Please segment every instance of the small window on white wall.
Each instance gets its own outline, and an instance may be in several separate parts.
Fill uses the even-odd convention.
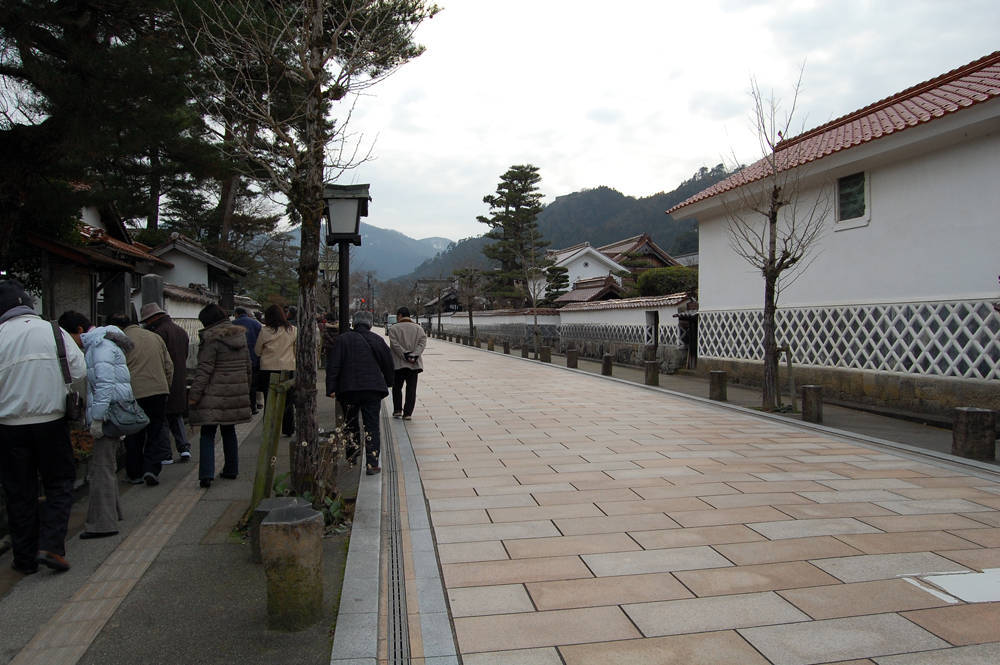
[[[835,230],[841,230],[866,226],[870,219],[870,191],[868,173],[861,172],[838,178],[836,185],[836,219]]]

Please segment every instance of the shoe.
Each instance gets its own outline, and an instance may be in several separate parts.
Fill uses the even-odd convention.
[[[377,467],[368,467],[366,470],[366,475],[375,475],[381,472],[381,468],[376,466]]]
[[[87,532],[85,531],[80,534],[79,538],[82,540],[92,539],[103,538],[114,536],[119,534],[119,531],[105,532]]]
[[[37,564],[33,566],[25,566],[20,564],[16,561],[12,561],[11,567],[14,571],[18,572],[24,575],[31,575],[37,573],[39,569]]]
[[[145,482],[143,478],[132,478],[127,475],[123,477],[122,481],[128,484],[134,484],[132,485],[141,484]]]
[[[159,477],[151,472],[146,472],[143,477],[143,481],[149,486],[156,486],[160,484]]]
[[[166,459],[161,461],[161,465],[169,465],[173,464],[173,460],[172,458],[170,459]]]
[[[189,462],[192,458],[190,451],[182,451],[180,454],[180,459],[178,460],[182,463]]]
[[[201,479],[200,480],[200,487],[205,488],[210,488],[213,479],[209,478],[203,478]]]
[[[70,569],[70,565],[64,557],[47,551],[39,551],[36,556],[35,559],[38,564],[44,565],[56,571],[67,571]]]
[[[400,418],[402,416],[402,412],[400,411],[396,411],[392,413],[392,417],[396,418]]]
[[[237,478],[239,474],[231,474],[221,473],[218,475],[222,478],[233,480]]]
[[[408,415],[405,415],[401,417],[404,420],[408,420],[406,421],[412,420],[412,417]]]

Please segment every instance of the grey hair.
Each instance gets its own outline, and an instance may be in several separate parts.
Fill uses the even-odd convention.
[[[234,308],[234,313],[239,316],[240,315],[247,315],[248,311],[245,307],[241,306],[238,306]]]
[[[370,329],[373,327],[373,315],[367,311],[359,311],[354,314],[352,321],[354,329],[360,326],[365,326]]]

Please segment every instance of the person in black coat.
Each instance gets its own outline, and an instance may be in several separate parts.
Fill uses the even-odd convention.
[[[326,391],[329,397],[339,399],[345,407],[346,427],[356,443],[362,441],[358,415],[362,417],[365,436],[367,475],[373,475],[380,472],[380,406],[394,380],[394,367],[391,351],[380,335],[371,332],[373,318],[371,312],[361,311],[354,314],[352,330],[340,334],[331,352],[326,370]],[[348,459],[357,455],[357,446],[353,451],[349,448]]]

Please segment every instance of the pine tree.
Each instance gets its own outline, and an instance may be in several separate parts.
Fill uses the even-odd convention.
[[[556,307],[555,301],[561,296],[569,291],[569,287],[568,268],[561,266],[551,266],[546,271],[546,281],[547,285],[544,305],[551,307]]]

